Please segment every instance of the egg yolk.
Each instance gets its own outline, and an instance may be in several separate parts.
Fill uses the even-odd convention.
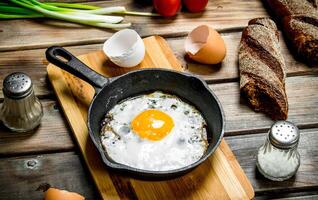
[[[162,139],[168,134],[169,134],[173,127],[174,127],[174,123],[172,118],[169,115],[159,110],[150,109],[152,110],[147,110],[142,112],[135,117],[131,123],[132,130],[141,137],[150,140],[154,141],[158,141]]]

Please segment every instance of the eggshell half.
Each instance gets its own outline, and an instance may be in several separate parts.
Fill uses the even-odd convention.
[[[196,28],[192,31],[189,34],[186,39],[185,44],[185,50],[191,59],[204,64],[216,64],[221,62],[224,58],[226,54],[226,49],[224,41],[219,33],[210,27],[206,25],[201,25]]]
[[[106,55],[112,62],[121,67],[133,67],[139,64],[143,59],[145,55],[145,47],[143,41],[136,31],[135,31],[131,29],[125,29],[120,31],[119,31],[112,35],[112,37],[110,38],[104,43],[103,50]]]
[[[61,190],[54,188],[50,188],[45,192],[45,196],[44,200],[84,200],[86,199],[82,196],[78,194],[73,192],[69,192],[65,190]]]

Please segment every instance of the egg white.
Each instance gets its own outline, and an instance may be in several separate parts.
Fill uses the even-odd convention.
[[[205,152],[208,144],[207,137],[206,123],[200,112],[194,107],[186,103],[176,96],[167,94],[158,91],[147,95],[142,95],[128,99],[118,104],[108,112],[104,121],[101,133],[101,140],[104,148],[108,155],[116,162],[140,169],[155,171],[161,171],[177,169],[187,166],[199,160]],[[130,124],[134,117],[140,113],[149,109],[156,109],[164,112],[170,116],[174,122],[174,126],[169,134],[159,141],[153,141],[142,138],[131,129]]]

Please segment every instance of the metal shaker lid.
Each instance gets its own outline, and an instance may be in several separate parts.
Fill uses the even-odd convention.
[[[272,145],[276,146],[276,147],[284,149],[288,149],[296,146],[297,145],[299,140],[300,134],[299,130],[296,125],[288,121],[277,121],[277,122],[273,124],[269,132],[269,139]]]
[[[6,97],[17,99],[23,98],[27,96],[31,93],[32,89],[32,82],[29,76],[24,73],[20,72],[16,72],[9,75],[4,79],[3,84],[3,92]]]

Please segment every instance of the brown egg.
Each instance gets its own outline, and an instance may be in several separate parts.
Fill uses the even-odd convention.
[[[191,59],[204,64],[216,64],[221,62],[224,58],[226,54],[226,49],[224,41],[219,33],[210,27],[206,25],[201,25],[196,28],[190,32],[186,39],[185,44],[185,50]]]
[[[45,196],[44,200],[82,200],[86,199],[82,196],[76,193],[67,191],[65,190],[61,190],[54,188],[50,188],[45,192]]]

